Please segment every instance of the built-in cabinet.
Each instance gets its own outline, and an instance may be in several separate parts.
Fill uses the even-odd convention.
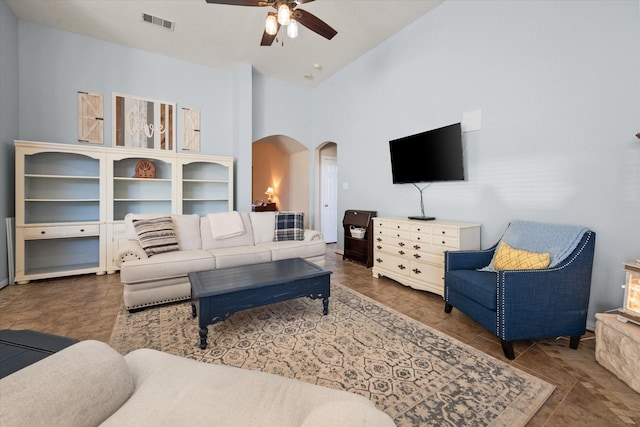
[[[442,296],[444,292],[444,252],[456,250],[480,250],[480,224],[465,223],[444,221],[430,221],[410,220],[402,218],[374,218],[374,265],[372,270],[374,277],[386,276],[402,284],[416,289],[428,291]]]
[[[124,218],[127,213],[149,213],[172,214],[193,213],[202,215],[233,210],[233,158],[140,150],[20,141],[15,141],[16,258],[16,282],[23,283],[37,279],[92,273],[100,274],[115,272],[114,256],[118,248],[118,240],[124,236]],[[149,178],[136,177],[136,167],[141,160],[151,161],[155,169],[155,177]]]

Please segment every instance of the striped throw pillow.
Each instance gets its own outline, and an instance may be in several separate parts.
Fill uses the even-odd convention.
[[[274,241],[299,240],[304,240],[304,212],[276,212],[275,221],[275,226]]]
[[[150,257],[156,254],[170,252],[179,250],[179,246],[172,219],[169,215],[164,217],[160,217],[148,219],[135,219],[132,221],[140,243],[146,254]]]

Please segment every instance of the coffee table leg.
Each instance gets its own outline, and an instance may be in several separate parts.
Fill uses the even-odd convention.
[[[324,297],[323,300],[323,314],[326,315],[328,314],[328,309],[329,299],[328,297]]]
[[[205,349],[207,346],[207,342],[208,328],[206,327],[204,328],[200,328],[199,331],[200,341],[200,345],[199,345],[201,349]]]

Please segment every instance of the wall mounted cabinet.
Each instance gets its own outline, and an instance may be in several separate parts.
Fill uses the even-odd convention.
[[[171,214],[194,213],[202,215],[233,210],[233,158],[224,157],[158,152],[151,150],[122,149],[24,141],[15,141],[16,259],[16,282],[25,283],[30,280],[90,273],[102,274],[115,272],[117,268],[113,262],[119,239],[124,236],[124,218],[127,213],[148,213]],[[155,168],[155,178],[136,177],[136,165],[142,160],[149,160]]]

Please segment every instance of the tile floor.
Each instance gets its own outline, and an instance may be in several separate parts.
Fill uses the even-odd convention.
[[[385,278],[373,278],[371,270],[351,261],[343,261],[341,255],[335,253],[336,245],[328,245],[325,267],[332,271],[332,282],[341,283],[484,352],[554,384],[558,388],[530,422],[529,426],[607,426],[640,425],[640,395],[598,364],[594,356],[595,343],[593,333],[588,332],[581,342],[578,350],[569,350],[568,341],[552,339],[518,342],[515,346],[516,358],[513,362],[504,358],[498,339],[465,315],[454,309],[451,314],[444,314],[442,298],[436,295],[412,289]],[[118,274],[100,276],[90,275],[38,281],[25,285],[8,286],[0,290],[0,329],[32,329],[79,339],[95,339],[108,342],[117,313],[122,303],[122,290]]]

